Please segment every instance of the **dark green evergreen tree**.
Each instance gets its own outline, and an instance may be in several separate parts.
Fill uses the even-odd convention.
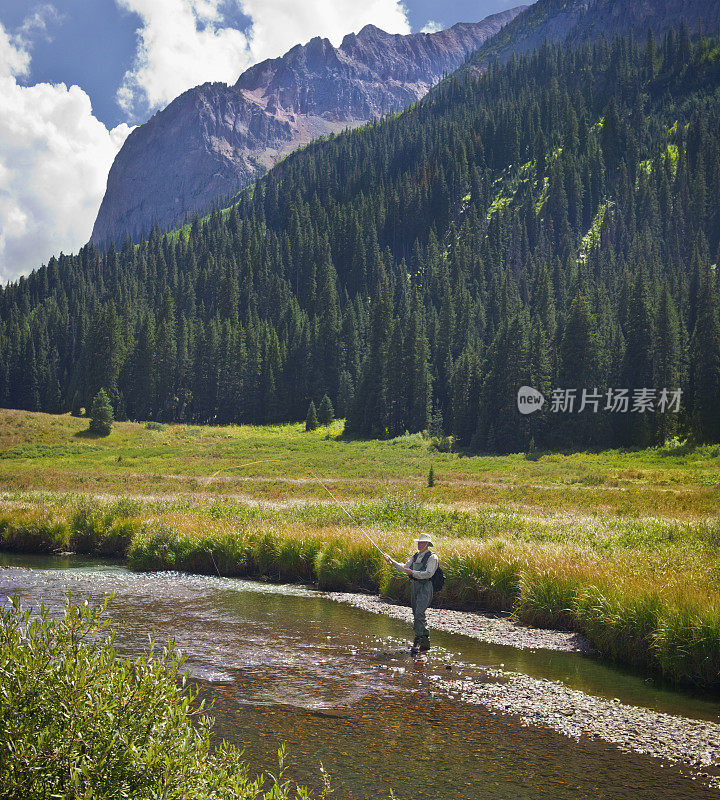
[[[312,400],[308,409],[306,420],[305,429],[307,431],[312,431],[317,429],[319,425],[318,418],[314,402]]]
[[[72,416],[77,417],[82,416],[83,407],[80,399],[80,395],[78,391],[76,391],[73,396],[70,412]]]
[[[90,412],[90,419],[89,430],[99,435],[106,436],[110,434],[113,424],[113,410],[107,394],[102,387],[93,400]]]
[[[690,348],[690,367],[689,400],[691,419],[691,430],[695,439],[700,442],[720,442],[720,323],[718,319],[718,298],[715,292],[710,268],[708,264],[703,270],[696,325]]]
[[[338,392],[337,409],[338,416],[342,418],[346,417],[350,408],[352,407],[354,400],[354,386],[351,374],[345,369],[340,375]]]
[[[323,395],[317,415],[317,420],[320,425],[330,425],[335,419],[334,411],[332,403],[330,399],[327,395]]]
[[[660,298],[655,325],[656,335],[654,386],[661,393],[663,389],[676,390],[682,387],[683,383],[681,356],[681,339],[679,318],[668,286],[665,285]],[[655,432],[656,442],[661,444],[678,433],[678,415],[674,413],[665,413],[659,409],[656,411]]]

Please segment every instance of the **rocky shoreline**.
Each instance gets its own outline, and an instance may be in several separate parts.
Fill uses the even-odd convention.
[[[720,791],[720,703],[718,707],[718,722],[691,719],[588,694],[556,681],[534,678],[524,674],[496,668],[470,669],[461,662],[451,662],[452,672],[443,672],[448,660],[431,655],[422,667],[424,680],[430,682],[431,694],[450,697],[461,703],[482,705],[493,713],[513,715],[525,726],[545,727],[575,740],[585,737],[610,743],[623,751],[646,755],[678,766],[692,778]],[[428,628],[471,637],[490,644],[511,646],[522,649],[542,649],[579,653],[592,653],[592,648],[588,641],[578,634],[531,628],[505,616],[441,609],[428,609]],[[412,624],[412,614],[410,609],[375,596],[340,592],[320,592],[331,599],[374,613],[383,614]]]
[[[699,779],[708,786],[720,790],[720,723],[689,719],[586,694],[558,682],[532,678],[525,675],[491,668],[486,671],[487,681],[460,678],[448,680],[438,675],[427,675],[434,691],[451,696],[460,702],[482,705],[493,712],[517,716],[523,725],[546,727],[575,740],[587,737],[613,744],[623,751],[646,755],[683,767],[693,779]]]
[[[427,612],[428,628],[471,637],[490,644],[510,646],[520,649],[543,649],[579,653],[592,653],[593,648],[589,641],[577,633],[534,628],[521,623],[509,616],[469,611],[430,608]],[[336,602],[342,602],[370,612],[384,614],[412,625],[412,612],[410,608],[373,595],[344,592],[320,592]]]

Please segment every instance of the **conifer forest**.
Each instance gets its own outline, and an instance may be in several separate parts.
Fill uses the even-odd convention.
[[[157,229],[138,245],[85,246],[75,255],[62,255],[0,290],[0,406],[53,413],[88,409],[101,388],[108,395],[115,419],[254,424],[303,420],[326,396],[351,437],[387,438],[429,429],[473,453],[652,445],[681,434],[699,442],[720,442],[720,42],[715,36],[692,36],[685,27],[657,38],[605,37],[575,49],[552,45],[480,71],[471,61],[407,111],[316,142],[287,157],[231,205],[167,234]],[[533,387],[548,400],[538,413],[520,415],[516,395],[521,386]],[[605,411],[619,394],[629,398],[630,408]],[[676,409],[662,409],[670,395],[680,402]]]

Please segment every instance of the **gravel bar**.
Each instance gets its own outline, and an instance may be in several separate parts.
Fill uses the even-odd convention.
[[[525,726],[545,727],[575,740],[586,737],[607,742],[624,751],[650,756],[686,768],[690,777],[720,791],[720,722],[695,720],[584,693],[560,682],[537,678],[496,668],[484,668],[479,677],[476,671],[463,675],[463,664],[456,663],[456,677],[450,679],[430,668],[426,674],[431,694],[449,696],[462,703],[481,705],[494,713],[513,715]],[[427,615],[429,628],[467,636],[492,644],[507,645],[522,649],[543,649],[580,653],[593,652],[590,643],[578,634],[531,628],[506,617],[474,612],[429,608]],[[338,592],[321,592],[323,596],[375,613],[381,613],[412,624],[412,613],[409,608],[372,595]],[[435,659],[431,656],[429,666]]]
[[[592,653],[594,648],[581,634],[534,628],[530,627],[508,617],[472,611],[463,611],[430,608],[427,612],[428,628],[455,634],[468,636],[491,644],[511,646],[520,649],[543,649],[579,653]],[[339,592],[323,592],[324,596],[339,602],[343,602],[373,613],[381,613],[412,625],[412,612],[410,608],[373,595]]]
[[[455,697],[460,702],[482,705],[494,712],[517,716],[523,725],[548,728],[575,740],[585,737],[602,740],[616,746],[621,750],[650,756],[688,767],[691,776],[716,789],[720,789],[720,723],[689,719],[586,694],[560,683],[490,668],[486,673],[489,680],[448,680],[438,675],[427,675],[434,691]]]

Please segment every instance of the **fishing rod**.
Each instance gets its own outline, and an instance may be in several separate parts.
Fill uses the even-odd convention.
[[[247,462],[222,468],[211,475],[209,480],[213,479],[221,472],[229,470],[237,470],[251,465],[269,463],[291,463],[298,467],[304,471],[320,484],[332,499],[343,511],[354,524],[382,556],[385,557],[385,553],[358,522],[343,504],[331,491],[328,487],[312,470],[307,467],[298,465],[290,459],[267,459],[257,461]]]

